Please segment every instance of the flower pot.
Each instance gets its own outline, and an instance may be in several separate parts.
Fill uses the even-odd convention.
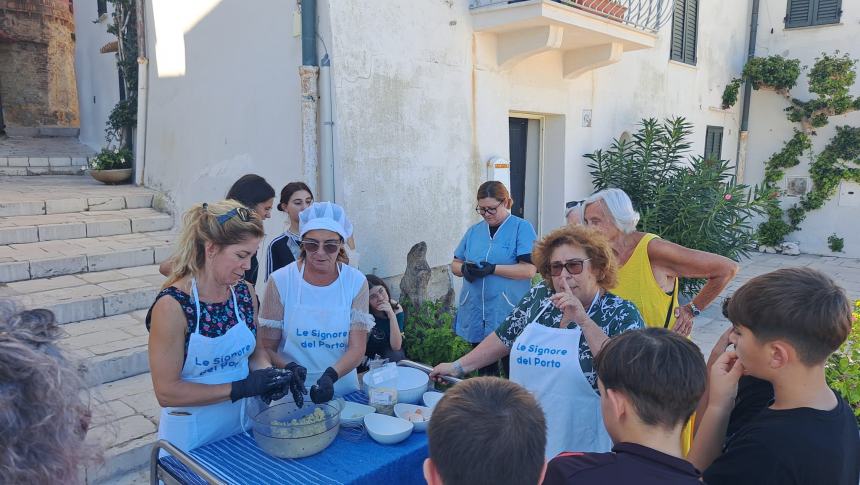
[[[129,168],[125,169],[95,170],[92,169],[87,172],[96,180],[105,184],[119,184],[127,182],[133,174],[133,168]]]

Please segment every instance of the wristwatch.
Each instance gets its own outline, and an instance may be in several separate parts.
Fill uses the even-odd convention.
[[[701,314],[701,310],[691,301],[687,304],[690,309],[694,318]]]

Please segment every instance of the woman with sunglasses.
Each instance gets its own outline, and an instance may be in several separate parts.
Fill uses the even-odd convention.
[[[298,403],[302,398],[306,370],[294,363],[282,365],[286,370],[274,369],[257,332],[257,304],[254,287],[243,279],[264,233],[260,216],[233,199],[217,203],[197,205],[187,211],[172,266],[173,272],[163,286],[147,317],[149,362],[155,394],[162,409],[159,426],[159,439],[166,439],[185,451],[248,430],[245,398],[259,396],[268,401],[279,399],[291,390]]]
[[[464,278],[455,325],[456,333],[475,347],[489,334],[493,332],[528,290],[536,269],[531,260],[532,247],[536,236],[534,229],[529,222],[509,213],[513,202],[505,185],[497,181],[489,181],[482,184],[477,191],[477,205],[474,210],[484,219],[468,229],[455,250],[451,266],[453,274]],[[499,375],[498,363],[489,361],[486,366],[478,370],[480,375]],[[505,375],[509,375],[508,358],[502,359]]]
[[[246,174],[239,178],[230,188],[225,198],[239,202],[246,208],[256,213],[261,220],[270,218],[275,195],[274,188],[261,176],[254,174]],[[244,279],[252,285],[256,284],[258,276],[259,266],[256,249],[251,258],[250,267],[244,274]],[[172,272],[173,261],[169,259],[161,263],[159,270],[162,275],[169,276]]]
[[[374,318],[368,313],[369,295],[367,280],[361,272],[346,264],[345,241],[351,233],[351,225],[343,209],[335,203],[313,203],[298,216],[302,250],[298,260],[272,273],[269,278],[260,316],[265,345],[273,362],[278,367],[294,360],[308,369],[308,378],[316,383],[310,388],[310,398],[316,403],[323,403],[359,389],[356,368],[363,359],[367,340],[367,333],[374,325]]]
[[[550,458],[563,451],[609,452],[612,444],[602,420],[596,374],[593,367],[593,358],[609,338],[632,329],[643,328],[644,322],[633,304],[607,291],[615,286],[617,266],[609,243],[599,232],[584,226],[566,226],[554,231],[535,244],[533,258],[544,280],[534,286],[498,328],[474,349],[456,362],[438,364],[430,376],[447,375],[462,376],[507,355],[511,358],[511,379],[529,389],[542,405],[547,419],[547,439],[546,456]]]

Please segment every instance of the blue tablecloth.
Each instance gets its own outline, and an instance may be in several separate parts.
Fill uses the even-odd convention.
[[[236,435],[198,448],[188,453],[206,469],[229,484],[262,484],[293,483],[329,485],[340,484],[424,484],[422,465],[428,454],[426,433],[414,433],[403,442],[393,445],[382,445],[375,442],[366,432],[356,441],[354,433],[342,430],[333,443],[323,452],[302,459],[284,459],[272,457],[259,448],[252,436],[245,434]],[[182,483],[205,485],[207,483],[171,456],[160,458],[161,466]],[[345,397],[347,400],[366,403],[368,398],[363,393],[357,392]]]

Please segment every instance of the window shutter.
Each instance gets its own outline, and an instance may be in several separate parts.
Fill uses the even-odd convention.
[[[684,62],[690,64],[696,64],[697,30],[697,20],[698,0],[686,0],[684,36]]]
[[[838,23],[840,19],[841,8],[841,0],[818,0],[814,15],[815,15],[814,24],[817,25]]]
[[[706,131],[706,138],[704,156],[707,159],[714,159],[718,160],[721,159],[721,153],[723,132],[723,128],[718,126],[707,126]]]
[[[670,59],[684,62],[683,61],[684,55],[684,30],[685,6],[686,0],[675,0],[672,25],[672,42],[670,55]]]
[[[786,28],[808,26],[812,24],[812,0],[789,0],[786,16]]]
[[[97,0],[97,10],[98,16],[100,16],[106,13],[107,13],[107,0]]]

